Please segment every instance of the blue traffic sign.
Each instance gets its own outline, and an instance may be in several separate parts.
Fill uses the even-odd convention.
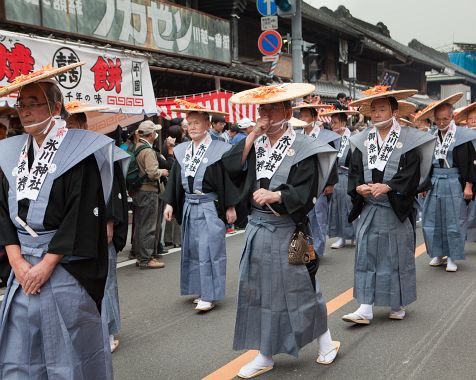
[[[256,3],[258,11],[262,16],[272,16],[276,15],[278,10],[276,5],[275,0],[256,0]]]
[[[267,30],[262,33],[259,37],[258,42],[258,47],[260,51],[263,55],[274,55],[280,52],[282,47],[282,37],[277,31],[273,30]]]

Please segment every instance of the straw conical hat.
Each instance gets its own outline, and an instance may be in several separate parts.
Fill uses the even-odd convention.
[[[476,111],[476,102],[473,103],[465,107],[463,107],[455,111],[455,115],[454,117],[455,123],[461,123],[466,121],[468,117],[471,112]]]
[[[369,95],[365,97],[357,100],[352,101],[349,105],[353,107],[362,106],[366,106],[370,108],[371,103],[375,100],[383,98],[392,97],[397,100],[401,100],[415,95],[418,91],[413,89],[405,90],[393,90],[389,91],[389,86],[376,86],[362,92],[363,95]]]
[[[411,127],[416,128],[416,125],[414,123],[407,119],[403,118],[399,118],[399,122],[404,125]]]
[[[175,101],[176,107],[172,108],[171,109],[172,112],[176,112],[183,113],[187,114],[193,112],[201,112],[206,113],[210,115],[222,115],[227,117],[228,113],[220,111],[216,111],[202,106],[182,99],[178,99],[176,100]]]
[[[441,100],[430,103],[427,107],[422,110],[415,116],[415,120],[428,119],[434,119],[434,112],[435,108],[445,103],[451,104],[452,105],[459,101],[462,97],[464,94],[461,92],[459,92]]]
[[[293,117],[291,117],[288,121],[289,124],[294,128],[303,128],[309,125],[308,124],[308,123],[297,118]]]
[[[331,117],[335,115],[341,114],[345,114],[349,116],[359,115],[360,113],[359,111],[347,110],[333,110],[331,111],[327,111],[320,114],[319,116],[326,117],[326,116]]]
[[[303,97],[311,93],[315,90],[315,86],[308,83],[284,83],[282,84],[258,87],[253,89],[243,91],[233,95],[229,100],[231,103],[238,104],[268,104],[282,102]]]
[[[292,110],[311,109],[315,109],[319,112],[325,112],[336,109],[335,108],[335,106],[331,104],[319,103],[302,103],[292,108],[294,109]]]
[[[70,101],[72,102],[65,103],[65,108],[70,114],[74,114],[91,112],[95,112],[107,110],[111,109],[110,107],[106,106],[101,106],[91,105],[86,103],[82,103],[78,101]]]
[[[408,116],[416,111],[417,107],[415,104],[407,101],[402,100],[398,100],[398,113],[400,117],[408,117]],[[367,105],[362,105],[359,109],[360,113],[367,117],[370,117],[371,108],[370,105],[365,104]]]
[[[55,68],[50,65],[44,66],[40,69],[25,75],[21,75],[15,78],[13,82],[1,88],[0,89],[0,97],[3,97],[11,93],[16,92],[21,88],[27,85],[32,83],[44,81],[48,79],[52,78],[58,75],[69,71],[85,64],[87,62],[78,62],[58,68]]]

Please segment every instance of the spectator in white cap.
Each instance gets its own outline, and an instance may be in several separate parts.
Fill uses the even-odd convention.
[[[248,118],[242,118],[238,123],[239,128],[245,130],[247,135],[251,133],[256,124],[255,122]]]

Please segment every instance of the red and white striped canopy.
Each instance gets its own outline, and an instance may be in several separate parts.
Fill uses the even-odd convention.
[[[176,97],[160,98],[155,99],[159,116],[169,120],[179,117],[185,117],[185,113],[172,112],[170,108],[176,108],[175,101],[177,99],[183,99],[190,102],[195,103],[209,109],[225,112],[229,114],[226,118],[227,122],[235,123],[244,118],[248,118],[255,122],[259,116],[257,105],[241,105],[233,104],[228,100],[233,94],[233,92],[223,91],[217,91],[211,92]],[[329,116],[325,117],[318,116],[318,121],[329,123],[331,118]]]
[[[235,123],[244,118],[248,118],[254,121],[258,118],[257,105],[238,105],[230,103],[229,99],[233,94],[232,92],[222,91],[212,92],[178,97],[164,98],[160,98],[156,99],[157,109],[160,116],[169,120],[178,117],[185,117],[185,114],[171,111],[171,108],[176,108],[175,101],[177,99],[183,99],[190,102],[195,103],[209,109],[225,112],[229,114],[226,118],[227,122]]]

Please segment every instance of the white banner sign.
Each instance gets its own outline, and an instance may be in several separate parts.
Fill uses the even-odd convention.
[[[262,31],[269,30],[277,30],[278,28],[278,16],[269,16],[265,17],[261,17],[261,29]]]
[[[0,86],[4,86],[12,82],[21,74],[25,75],[46,65],[58,67],[85,60],[86,64],[74,70],[56,77],[63,94],[65,102],[76,101],[93,105],[108,106],[126,113],[136,113],[157,114],[155,100],[149,68],[147,60],[142,56],[129,56],[115,50],[83,46],[69,42],[66,44],[60,41],[41,38],[31,38],[27,36],[4,31],[0,31]],[[12,106],[16,101],[17,94],[12,94],[0,100]]]

